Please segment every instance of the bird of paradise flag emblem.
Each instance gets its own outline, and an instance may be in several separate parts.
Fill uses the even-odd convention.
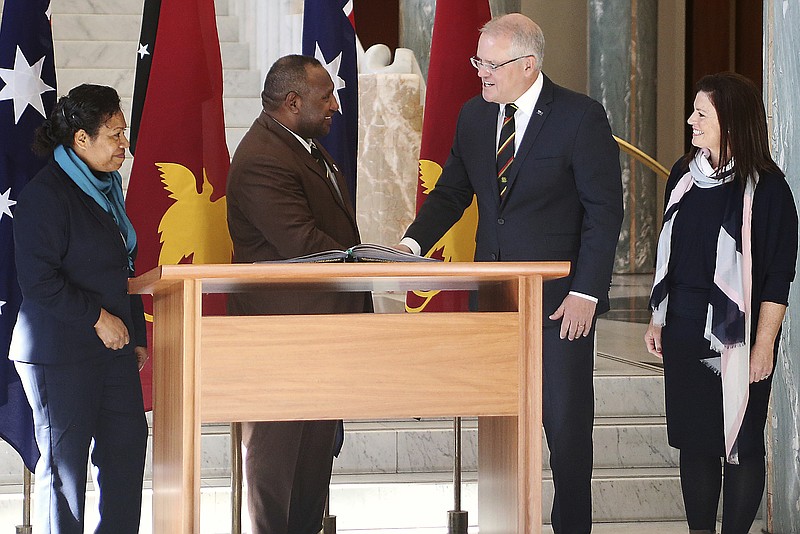
[[[210,200],[215,189],[209,181],[204,168],[202,189],[198,194],[194,172],[177,163],[156,163],[164,188],[175,201],[165,212],[158,227],[161,246],[158,265],[168,265],[180,263],[184,259],[190,259],[193,264],[229,263],[232,256],[232,242],[227,228],[226,215],[226,200],[225,195],[214,201]]]

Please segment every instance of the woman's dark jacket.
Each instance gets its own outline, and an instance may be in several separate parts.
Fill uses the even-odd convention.
[[[132,353],[134,346],[147,346],[142,301],[139,295],[128,295],[127,284],[131,274],[125,245],[116,222],[92,198],[84,194],[52,158],[49,162],[23,189],[14,212],[14,232],[17,273],[23,299],[13,334],[9,356],[12,360],[42,364],[71,363],[102,356]],[[108,350],[95,332],[94,325],[99,317],[101,307],[122,320],[128,329],[130,342],[120,350]]]

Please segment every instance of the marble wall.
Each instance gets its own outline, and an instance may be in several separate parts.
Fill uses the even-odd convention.
[[[589,94],[604,105],[614,134],[653,156],[656,151],[656,134],[657,0],[589,0]],[[653,272],[656,238],[656,211],[657,181],[654,173],[627,155],[620,155],[623,178],[625,214],[616,254],[614,271],[618,273],[638,273]]]
[[[410,49],[398,48],[394,54],[394,62],[390,64],[391,51],[384,45],[374,45],[363,55],[359,77],[359,122],[357,210],[357,220],[363,242],[391,245],[398,242],[415,216],[425,83],[417,63]],[[376,312],[399,313],[404,312],[404,294],[376,293],[372,294]]]
[[[259,71],[262,81],[273,61],[287,54],[298,53],[302,50],[302,32],[303,0],[228,0],[232,12],[238,16],[239,31],[242,41],[248,43],[250,50],[249,60],[250,68]]]
[[[357,191],[358,221],[363,242],[390,244],[398,243],[403,232],[413,220],[415,212],[419,154],[422,125],[422,105],[420,98],[424,83],[420,76],[415,74],[375,73],[359,75],[359,112],[358,187]]]
[[[800,348],[800,307],[800,282],[797,276],[790,292],[789,305],[782,333],[781,346],[773,387],[771,414],[768,426],[768,505],[771,509],[769,531],[776,534],[800,532],[800,360],[797,356]],[[800,96],[797,89],[800,84],[800,57],[797,52],[800,45],[800,2],[768,0],[764,2],[764,77],[765,99],[770,129],[770,141],[774,159],[785,172],[796,201],[800,200],[800,132],[796,129],[800,118]]]

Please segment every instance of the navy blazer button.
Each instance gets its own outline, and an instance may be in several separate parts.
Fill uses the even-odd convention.
[[[497,260],[497,255],[494,253],[491,254],[491,259],[493,260]]]
[[[503,225],[505,222],[503,218],[499,218],[498,217],[497,222],[499,225]]]

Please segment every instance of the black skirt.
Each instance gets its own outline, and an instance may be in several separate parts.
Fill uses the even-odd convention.
[[[720,375],[701,360],[720,356],[710,349],[709,342],[703,337],[704,321],[679,316],[668,312],[666,323],[662,331],[662,349],[663,353],[668,440],[672,447],[710,455],[725,457],[723,421],[722,387]],[[739,457],[765,456],[764,433],[772,378],[772,374],[768,379],[750,385],[748,404],[738,439]]]

